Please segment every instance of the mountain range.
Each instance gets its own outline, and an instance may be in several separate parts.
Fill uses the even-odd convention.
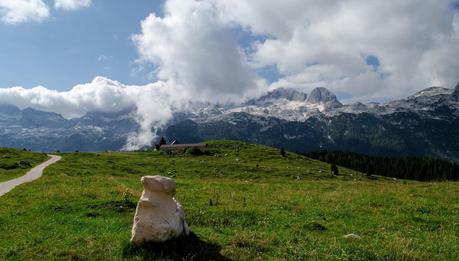
[[[385,103],[362,103],[342,104],[332,92],[322,87],[316,88],[308,94],[293,89],[281,88],[271,91],[260,97],[238,104],[219,105],[207,103],[194,103],[185,111],[175,113],[169,123],[158,131],[158,136],[164,136],[169,140],[177,140],[182,143],[198,142],[211,139],[234,139],[284,148],[291,151],[306,152],[321,150],[336,150],[349,151],[373,155],[397,156],[404,155],[434,157],[459,161],[459,85],[453,89],[441,87],[430,87],[405,98]],[[91,112],[80,118],[66,119],[59,114],[40,111],[28,108],[21,110],[13,105],[0,105],[0,146],[22,148],[43,151],[88,151],[119,150],[124,146],[129,135],[138,131],[139,126],[132,115],[135,108],[114,113]]]

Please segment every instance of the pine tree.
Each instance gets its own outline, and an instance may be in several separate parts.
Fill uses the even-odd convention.
[[[163,137],[162,136],[159,143],[160,147],[162,145],[166,145],[167,143],[165,138]]]
[[[282,157],[286,157],[287,155],[284,149],[285,148],[281,148],[280,153]]]
[[[339,175],[339,170],[336,164],[334,163],[332,163],[331,166],[331,173],[334,175]]]

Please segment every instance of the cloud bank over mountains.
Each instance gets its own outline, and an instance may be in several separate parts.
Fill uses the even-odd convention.
[[[96,111],[103,112],[117,112],[134,109],[132,116],[139,124],[140,128],[139,132],[130,136],[126,149],[130,150],[139,148],[145,145],[149,145],[155,137],[155,129],[164,125],[172,116],[173,111],[182,110],[186,104],[185,97],[180,95],[180,90],[173,90],[175,87],[163,82],[158,82],[142,86],[127,86],[115,81],[102,77],[96,77],[92,82],[75,86],[70,91],[62,92],[50,90],[40,86],[30,89],[19,87],[0,89],[0,104],[12,104],[22,109],[30,107],[39,110],[58,113],[67,118],[81,117],[88,112]]]
[[[434,85],[453,86],[458,81],[459,49],[459,12],[453,8],[455,1],[443,0],[427,0],[420,3],[415,0],[394,1],[334,0],[319,1],[305,0],[271,1],[229,1],[219,1],[227,18],[254,34],[263,35],[268,39],[254,42],[254,50],[250,55],[251,61],[256,68],[274,65],[282,76],[272,87],[287,86],[300,88],[308,90],[316,86],[326,86],[336,91],[348,93],[363,99],[405,95],[426,86]]]
[[[287,0],[283,1],[265,0],[205,0],[195,1],[167,0],[164,5],[164,15],[151,14],[141,22],[141,32],[131,37],[139,53],[139,61],[155,65],[156,82],[143,86],[128,86],[98,76],[92,83],[78,85],[68,92],[59,92],[40,87],[29,89],[17,87],[0,90],[0,103],[7,103],[60,113],[68,117],[75,117],[94,110],[111,112],[133,107],[137,108],[136,118],[142,127],[142,131],[130,140],[129,149],[149,143],[154,135],[150,130],[159,127],[167,121],[175,110],[183,108],[189,100],[221,102],[242,100],[268,90],[280,87],[291,87],[307,91],[319,86],[324,86],[338,93],[345,93],[353,99],[366,100],[403,96],[432,85],[451,87],[459,80],[459,14],[454,0],[424,0],[421,5],[417,0],[394,1],[336,0],[315,1],[311,0]],[[49,16],[49,7],[40,0],[0,0],[0,16],[4,23],[14,24],[29,20],[42,20]],[[89,6],[92,2],[88,0],[55,0],[55,9],[72,10]],[[276,76],[273,81],[267,81],[259,72],[268,69]]]

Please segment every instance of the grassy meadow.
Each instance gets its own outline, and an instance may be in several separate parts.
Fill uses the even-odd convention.
[[[339,176],[331,176],[330,165],[294,154],[288,153],[287,157],[282,157],[278,149],[230,141],[209,142],[210,155],[164,155],[158,152],[112,153],[80,153],[64,154],[61,161],[49,167],[41,179],[20,187],[0,198],[0,260],[264,260],[459,260],[459,183],[425,183],[366,176],[341,167]],[[129,242],[136,201],[143,190],[139,179],[145,175],[162,175],[175,178],[177,182],[177,198],[184,207],[187,221],[193,233],[189,238],[181,238],[163,245],[132,246]]]
[[[41,153],[36,153],[22,150],[18,150],[6,148],[0,148],[0,182],[1,182],[13,179],[23,175],[32,167],[39,164],[48,159],[48,155]]]

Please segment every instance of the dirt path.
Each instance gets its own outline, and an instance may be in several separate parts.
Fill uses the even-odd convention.
[[[49,155],[52,158],[47,161],[33,168],[29,171],[25,175],[15,179],[8,181],[0,183],[0,197],[7,193],[16,187],[22,184],[33,181],[41,177],[42,174],[44,169],[50,165],[55,163],[60,160],[61,160],[61,156]]]

